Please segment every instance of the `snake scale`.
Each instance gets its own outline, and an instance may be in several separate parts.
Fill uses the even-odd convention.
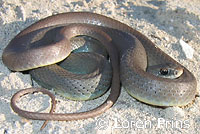
[[[106,101],[95,109],[85,112],[64,114],[60,113],[38,113],[25,111],[18,108],[16,102],[20,97],[25,94],[39,91],[48,94],[53,98],[52,103],[55,104],[55,97],[47,91],[43,89],[35,89],[33,88],[21,90],[12,97],[11,104],[13,110],[21,116],[31,119],[44,120],[74,120],[83,119],[96,116],[104,112],[112,106],[116,101],[120,93],[120,83],[129,94],[138,100],[139,100],[148,104],[160,106],[181,106],[186,105],[193,100],[196,92],[196,87],[197,85],[196,80],[192,73],[158,48],[156,45],[145,36],[127,25],[108,17],[99,14],[86,12],[69,12],[55,15],[45,18],[33,24],[18,34],[9,44],[5,49],[2,56],[3,62],[10,70],[17,71],[27,70],[36,68],[40,69],[40,66],[45,66],[64,60],[72,51],[69,41],[72,38],[79,35],[85,35],[93,37],[102,43],[108,52],[112,68],[112,77],[110,94]],[[148,67],[160,64],[169,64],[174,64],[184,70],[181,76],[175,79],[169,79],[156,76],[146,71]],[[36,46],[31,47],[30,44],[37,41]],[[54,38],[53,42],[49,42],[48,38]],[[38,40],[43,37],[48,39],[41,41]],[[55,109],[53,105],[51,109]]]

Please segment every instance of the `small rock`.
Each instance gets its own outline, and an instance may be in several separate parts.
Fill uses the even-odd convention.
[[[169,39],[166,35],[164,38],[164,40],[169,41]]]
[[[26,19],[26,13],[23,7],[21,6],[17,6],[15,10],[16,12],[17,17],[22,19],[24,22]]]
[[[193,58],[194,50],[192,47],[181,39],[180,38],[179,42],[186,57],[186,58],[191,59]]]
[[[0,114],[0,121],[5,121],[6,119],[4,114]]]
[[[20,128],[21,126],[21,125],[19,121],[15,121],[15,126],[16,128]]]

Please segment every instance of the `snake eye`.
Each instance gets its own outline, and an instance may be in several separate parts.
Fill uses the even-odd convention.
[[[168,73],[168,69],[165,68],[163,69],[164,68],[160,69],[160,74],[163,75],[167,75]]]
[[[175,71],[174,74],[177,75],[178,73],[178,71]]]

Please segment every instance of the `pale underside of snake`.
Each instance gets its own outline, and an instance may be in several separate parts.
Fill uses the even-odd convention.
[[[10,70],[17,71],[22,71],[32,69],[34,71],[38,69],[39,73],[44,68],[48,69],[53,67],[53,70],[59,68],[54,64],[63,60],[71,53],[72,49],[70,45],[69,40],[74,37],[80,35],[86,35],[98,40],[104,45],[109,55],[112,68],[112,77],[110,94],[106,101],[98,107],[92,110],[85,112],[64,114],[60,113],[53,113],[55,99],[53,95],[44,89],[34,89],[34,88],[22,90],[14,95],[11,101],[11,105],[14,111],[25,118],[41,120],[76,120],[94,117],[104,112],[112,106],[116,101],[120,93],[120,82],[124,88],[130,95],[139,100],[148,104],[160,106],[181,106],[186,105],[193,100],[196,92],[196,80],[193,74],[158,48],[144,35],[125,24],[105,16],[93,13],[83,12],[75,12],[71,13],[65,13],[51,16],[41,20],[30,26],[18,34],[9,44],[5,49],[2,56],[3,62]],[[52,109],[50,113],[38,113],[25,111],[18,108],[15,102],[23,95],[27,93],[37,92],[39,91],[47,94],[52,97]],[[162,78],[154,75],[146,71],[149,66],[164,65],[167,64],[173,64],[184,69],[179,78],[174,79]],[[93,72],[92,75],[98,74],[99,72]],[[83,78],[79,79],[86,79],[86,74]],[[48,38],[53,38],[49,42]]]

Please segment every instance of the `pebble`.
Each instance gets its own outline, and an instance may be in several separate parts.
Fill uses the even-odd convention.
[[[186,57],[186,58],[191,59],[193,58],[194,50],[192,47],[181,39],[180,38],[179,43],[181,46],[184,53]]]
[[[23,7],[21,6],[17,6],[15,10],[16,10],[17,17],[20,18],[24,21],[26,20],[26,13]]]
[[[0,121],[5,121],[6,119],[5,115],[4,114],[0,114]]]

